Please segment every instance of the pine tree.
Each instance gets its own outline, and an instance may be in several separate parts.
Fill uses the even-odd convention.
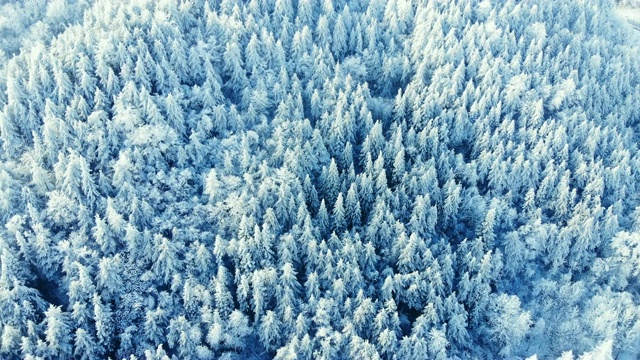
[[[355,227],[361,226],[361,210],[360,201],[359,201],[355,182],[351,184],[349,190],[348,189],[345,205],[345,209],[349,225]]]
[[[65,313],[58,307],[51,305],[45,313],[45,327],[46,345],[47,353],[49,356],[61,358],[71,358],[72,353],[71,334],[71,326],[69,323],[68,315]]]
[[[332,158],[330,164],[329,169],[323,168],[323,173],[322,186],[324,194],[324,198],[331,204],[335,203],[338,194],[340,189],[340,176],[335,159]]]
[[[311,26],[314,22],[315,16],[317,12],[317,0],[302,0],[298,2],[296,22],[297,27],[302,27],[306,25]]]
[[[219,196],[219,190],[221,186],[217,173],[215,169],[211,169],[208,174],[205,180],[204,189],[203,193],[209,196],[209,201],[212,202]]]
[[[325,204],[325,200],[322,198],[316,218],[315,224],[319,232],[322,236],[326,235],[330,225],[328,212]]]
[[[241,90],[245,83],[246,79],[246,74],[244,68],[244,61],[241,54],[240,45],[237,38],[235,37],[226,43],[226,48],[223,57],[223,61],[224,65],[223,69],[228,78],[228,86],[232,89],[237,91]]]
[[[333,53],[336,58],[341,58],[347,49],[348,35],[344,19],[342,14],[339,14],[336,19],[333,31],[332,48]]]
[[[176,271],[180,270],[182,266],[182,262],[179,257],[182,251],[183,245],[174,240],[171,240],[157,233],[153,238],[155,245],[156,252],[153,258],[154,262],[153,269],[155,273],[163,283],[168,283],[169,280]]]
[[[501,354],[507,355],[514,351],[516,346],[520,343],[528,331],[531,324],[531,317],[529,313],[521,310],[519,297],[513,296],[509,296],[504,294],[495,298],[491,308],[491,312],[489,316],[490,327],[489,331],[493,340],[499,348]]]
[[[103,304],[102,299],[98,294],[94,294],[92,299],[94,314],[94,321],[96,332],[98,345],[101,353],[105,350],[110,348],[113,334],[113,325],[112,310],[108,304]]]
[[[124,283],[123,282],[121,273],[122,271],[122,266],[120,256],[116,255],[117,256],[102,258],[99,263],[98,279],[97,284],[106,291],[102,294],[109,294],[109,296],[117,296],[121,290]]]
[[[339,193],[336,200],[335,204],[333,208],[333,228],[335,232],[340,232],[346,228],[347,222],[346,223],[345,209],[343,203],[344,203],[342,193]]]
[[[234,300],[232,295],[228,287],[228,280],[229,276],[227,270],[224,266],[219,266],[215,279],[214,296],[216,306],[216,310],[220,313],[221,316],[225,317],[229,316],[232,312],[234,307]]]
[[[259,337],[260,339],[267,349],[278,349],[281,338],[281,324],[274,311],[268,310],[262,318],[260,324]]]
[[[94,358],[95,354],[95,341],[92,339],[90,334],[86,330],[82,328],[78,328],[75,333],[74,346],[74,351],[73,353],[74,357],[84,360]]]
[[[185,134],[185,122],[183,112],[178,99],[173,93],[169,93],[165,99],[165,106],[168,124],[180,134]]]
[[[154,310],[147,310],[145,317],[143,329],[143,333],[146,340],[151,342],[155,346],[160,343],[164,340],[166,323],[166,314],[164,310],[158,308]]]

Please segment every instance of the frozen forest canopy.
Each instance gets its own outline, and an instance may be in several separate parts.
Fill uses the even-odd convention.
[[[620,7],[639,7],[640,1],[580,0],[350,0],[134,0],[30,0],[22,2],[0,1],[0,356],[4,359],[411,359],[634,359],[640,356],[640,146],[640,33],[620,17]]]

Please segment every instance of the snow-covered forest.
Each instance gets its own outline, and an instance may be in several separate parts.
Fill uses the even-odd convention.
[[[518,359],[635,359],[640,353],[640,44],[640,33],[618,16],[612,0],[157,0],[34,0],[11,2],[0,1],[0,356],[4,359]],[[624,0],[624,7],[638,6],[638,1]]]

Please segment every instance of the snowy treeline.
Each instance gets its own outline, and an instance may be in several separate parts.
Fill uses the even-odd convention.
[[[38,359],[184,359],[243,358],[396,359],[578,358],[632,357],[640,352],[640,153],[640,51],[627,41],[632,32],[611,17],[615,3],[605,0],[504,1],[368,0],[199,0],[123,1],[99,0],[92,4],[61,1],[41,8],[21,22],[30,36],[2,39],[7,60],[0,59],[0,329],[0,357]],[[65,19],[62,27],[40,21],[57,17]]]

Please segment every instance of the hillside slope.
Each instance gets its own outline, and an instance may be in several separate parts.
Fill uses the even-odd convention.
[[[0,358],[154,359],[269,358],[437,359],[567,357],[590,351],[603,356],[634,356],[640,352],[640,154],[638,149],[640,48],[629,39],[631,29],[615,19],[610,1],[520,1],[336,0],[98,1],[49,42],[33,43],[7,62],[0,77],[0,222]]]

